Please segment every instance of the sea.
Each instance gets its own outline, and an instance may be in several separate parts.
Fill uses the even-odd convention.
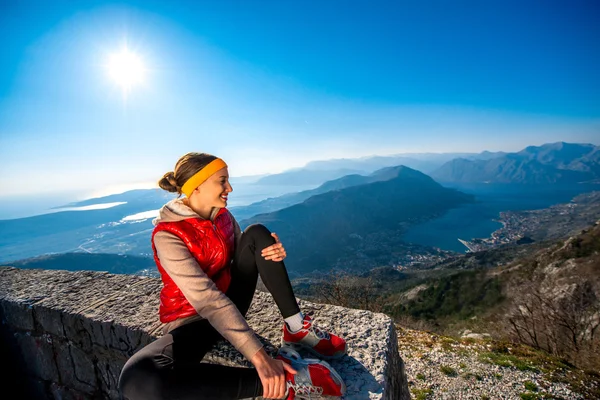
[[[151,220],[157,213],[162,202],[156,200],[137,203],[125,193],[122,197],[112,197],[109,204],[99,198],[99,204],[78,207],[51,209],[47,208],[51,201],[66,201],[66,199],[47,199],[45,209],[30,207],[17,216],[13,214],[8,218],[0,218],[0,262],[14,261],[43,254],[79,251],[143,255],[148,252],[148,235],[152,228]],[[469,240],[488,237],[502,225],[497,220],[501,211],[538,209],[569,201],[578,194],[600,190],[600,185],[536,186],[485,184],[467,185],[445,185],[446,186],[474,195],[476,201],[451,210],[437,219],[426,222],[408,230],[403,238],[407,242],[440,248],[445,250],[463,253],[468,250],[458,239]],[[229,207],[241,206],[270,197],[276,197],[286,193],[311,189],[315,186],[262,186],[238,183],[230,195]],[[32,199],[24,198],[21,205],[25,205]],[[53,215],[61,211],[65,211],[59,215]]]
[[[457,239],[470,240],[477,238],[487,238],[496,230],[503,226],[498,220],[501,211],[535,210],[570,201],[579,194],[600,190],[600,184],[540,185],[488,184],[457,184],[443,184],[443,186],[456,189],[475,196],[475,202],[451,210],[439,218],[423,223],[408,230],[403,237],[404,241],[423,245],[437,247],[444,250],[465,253],[468,249]]]

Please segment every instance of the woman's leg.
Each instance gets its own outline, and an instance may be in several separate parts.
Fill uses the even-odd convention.
[[[259,274],[266,287],[272,295],[283,317],[287,318],[300,312],[284,262],[277,262],[265,259],[260,255],[263,249],[275,243],[275,239],[271,236],[271,232],[262,224],[252,224],[245,229],[235,254],[232,270],[232,282],[227,293],[231,300],[236,304],[243,315],[247,313],[256,288],[257,279]]]
[[[346,354],[347,348],[345,340],[336,335],[324,331],[313,325],[312,318],[302,314],[295,297],[284,263],[264,259],[260,254],[263,249],[275,243],[270,231],[264,226],[260,224],[253,224],[246,228],[236,251],[232,273],[232,283],[227,295],[234,300],[243,314],[247,312],[255,289],[258,273],[273,297],[284,319],[282,344],[304,348],[319,356],[326,358],[338,358]]]
[[[119,385],[121,392],[127,400],[181,399],[224,399],[249,398],[262,395],[262,385],[255,368],[239,368],[200,363],[206,353],[222,338],[205,319],[181,326],[151,343],[132,356],[122,370]],[[284,263],[265,260],[260,254],[262,249],[276,243],[268,229],[262,225],[256,224],[250,226],[245,230],[236,252],[232,269],[232,279],[227,295],[236,305],[243,315],[247,313],[255,291],[259,273],[266,287],[270,291],[284,318],[299,313],[299,308],[294,295]]]
[[[221,337],[206,320],[200,320],[182,326],[159,338],[136,353],[129,359],[122,370],[119,382],[119,390],[126,400],[199,399],[230,399],[251,398],[262,394],[262,386],[255,370],[251,368],[221,366],[200,362],[204,356]]]

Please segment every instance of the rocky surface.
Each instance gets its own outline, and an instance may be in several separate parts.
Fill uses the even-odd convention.
[[[121,368],[128,357],[162,333],[157,313],[161,279],[128,275],[121,275],[89,271],[34,270],[0,267],[0,311],[3,332],[8,331],[14,340],[31,381],[46,398],[117,399],[116,384]],[[348,345],[348,356],[330,363],[344,379],[348,389],[345,399],[410,399],[403,363],[399,356],[395,326],[389,316],[367,311],[314,303],[298,299],[302,310],[313,316],[320,327],[346,337]],[[247,318],[268,352],[274,355],[280,345],[282,320],[270,294],[257,291]],[[230,365],[248,365],[239,352],[226,342],[221,342],[204,361]]]
[[[576,370],[549,357],[541,359],[539,353],[528,350],[507,347],[491,340],[467,338],[458,340],[421,331],[408,329],[397,326],[400,355],[404,361],[412,399],[541,399],[586,400],[594,399],[600,392],[600,379],[593,380],[583,372]]]

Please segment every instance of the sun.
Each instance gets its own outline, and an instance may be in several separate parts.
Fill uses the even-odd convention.
[[[146,71],[142,58],[137,54],[124,47],[119,52],[111,54],[108,61],[108,71],[109,75],[124,91],[128,92],[133,87],[139,85],[144,82]]]

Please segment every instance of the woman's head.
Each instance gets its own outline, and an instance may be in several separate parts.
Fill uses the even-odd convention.
[[[227,166],[225,162],[216,156],[205,153],[198,153],[192,152],[184,155],[177,161],[174,171],[167,172],[159,181],[158,184],[161,188],[168,191],[186,195],[191,208],[201,215],[208,211],[209,215],[212,207],[225,207],[227,204],[227,194],[233,190],[229,182],[229,176]]]

